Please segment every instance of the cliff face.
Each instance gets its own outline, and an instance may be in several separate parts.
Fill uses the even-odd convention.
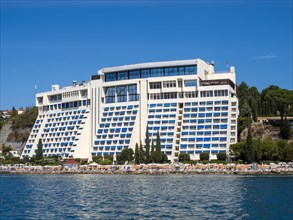
[[[251,128],[252,137],[255,139],[260,139],[262,140],[267,139],[271,140],[276,141],[280,139],[279,137],[280,129],[272,126],[270,125],[265,125],[261,123],[252,123]],[[245,141],[248,133],[248,128],[246,128],[241,132],[240,137],[241,141]]]
[[[8,137],[12,135],[13,130],[11,129],[12,123],[11,121],[8,121],[2,128],[0,132],[0,146],[10,146],[14,149],[20,151],[22,147],[22,143],[14,140],[10,140],[12,139]]]
[[[10,118],[6,119],[4,124],[0,131],[0,146],[9,146],[9,145],[15,150],[21,151],[22,148],[29,136],[31,130],[33,126],[38,114],[38,109],[35,107],[34,107],[26,109],[22,114],[17,114],[17,111],[15,115],[12,114]]]

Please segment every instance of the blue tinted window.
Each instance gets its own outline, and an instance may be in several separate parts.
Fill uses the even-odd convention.
[[[204,125],[199,125],[198,128],[198,130],[200,130],[204,129]]]
[[[227,124],[222,124],[221,126],[220,124],[220,129],[227,129]]]
[[[112,81],[116,81],[116,73],[106,73],[105,76],[105,81],[108,82]]]
[[[126,71],[122,71],[124,72],[118,72],[117,75],[117,80],[127,80],[128,78],[128,72]]]
[[[176,67],[171,67],[169,68],[165,68],[165,76],[174,76],[178,75],[178,68]]]
[[[128,88],[128,93],[131,94],[136,94],[137,92],[137,85],[135,84],[131,84],[133,85],[129,85]]]
[[[197,81],[195,80],[188,80],[184,81],[184,86],[187,87],[193,87],[197,86]]]
[[[127,96],[125,95],[121,95],[119,96],[118,94],[117,98],[117,102],[127,102]]]
[[[181,143],[180,148],[185,149],[187,148],[187,144],[182,144]]]
[[[140,70],[131,70],[133,71],[129,71],[129,79],[135,79],[140,78]]]
[[[203,147],[206,148],[210,148],[210,144],[204,144]]]
[[[157,77],[164,76],[164,69],[162,68],[153,68],[155,69],[151,69],[151,76],[153,77]]]
[[[141,78],[149,78],[150,76],[150,69],[145,69],[141,70]]]
[[[185,75],[195,75],[197,72],[196,66],[186,66],[185,69]]]
[[[178,67],[178,75],[185,75],[184,67]]]

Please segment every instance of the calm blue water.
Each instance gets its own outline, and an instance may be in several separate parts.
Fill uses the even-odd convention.
[[[13,219],[141,219],[269,219],[293,219],[293,176],[244,176],[222,175],[0,175],[0,220]]]

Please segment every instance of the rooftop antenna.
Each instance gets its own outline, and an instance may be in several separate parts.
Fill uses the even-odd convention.
[[[34,90],[35,88],[35,93],[37,93],[37,85],[35,84]]]
[[[227,72],[229,70],[229,66],[228,61],[227,59],[226,66]]]

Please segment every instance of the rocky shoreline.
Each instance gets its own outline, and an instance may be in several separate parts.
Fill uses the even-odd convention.
[[[256,165],[251,164],[247,165],[241,164],[229,164],[225,165],[221,164],[202,164],[190,165],[184,164],[180,165],[170,164],[149,164],[147,165],[99,165],[95,166],[83,165],[80,166],[76,169],[65,169],[61,166],[26,166],[22,165],[14,166],[0,166],[0,174],[118,174],[122,175],[143,174],[210,174],[239,175],[270,175],[274,174],[287,175],[293,175],[293,165]]]

